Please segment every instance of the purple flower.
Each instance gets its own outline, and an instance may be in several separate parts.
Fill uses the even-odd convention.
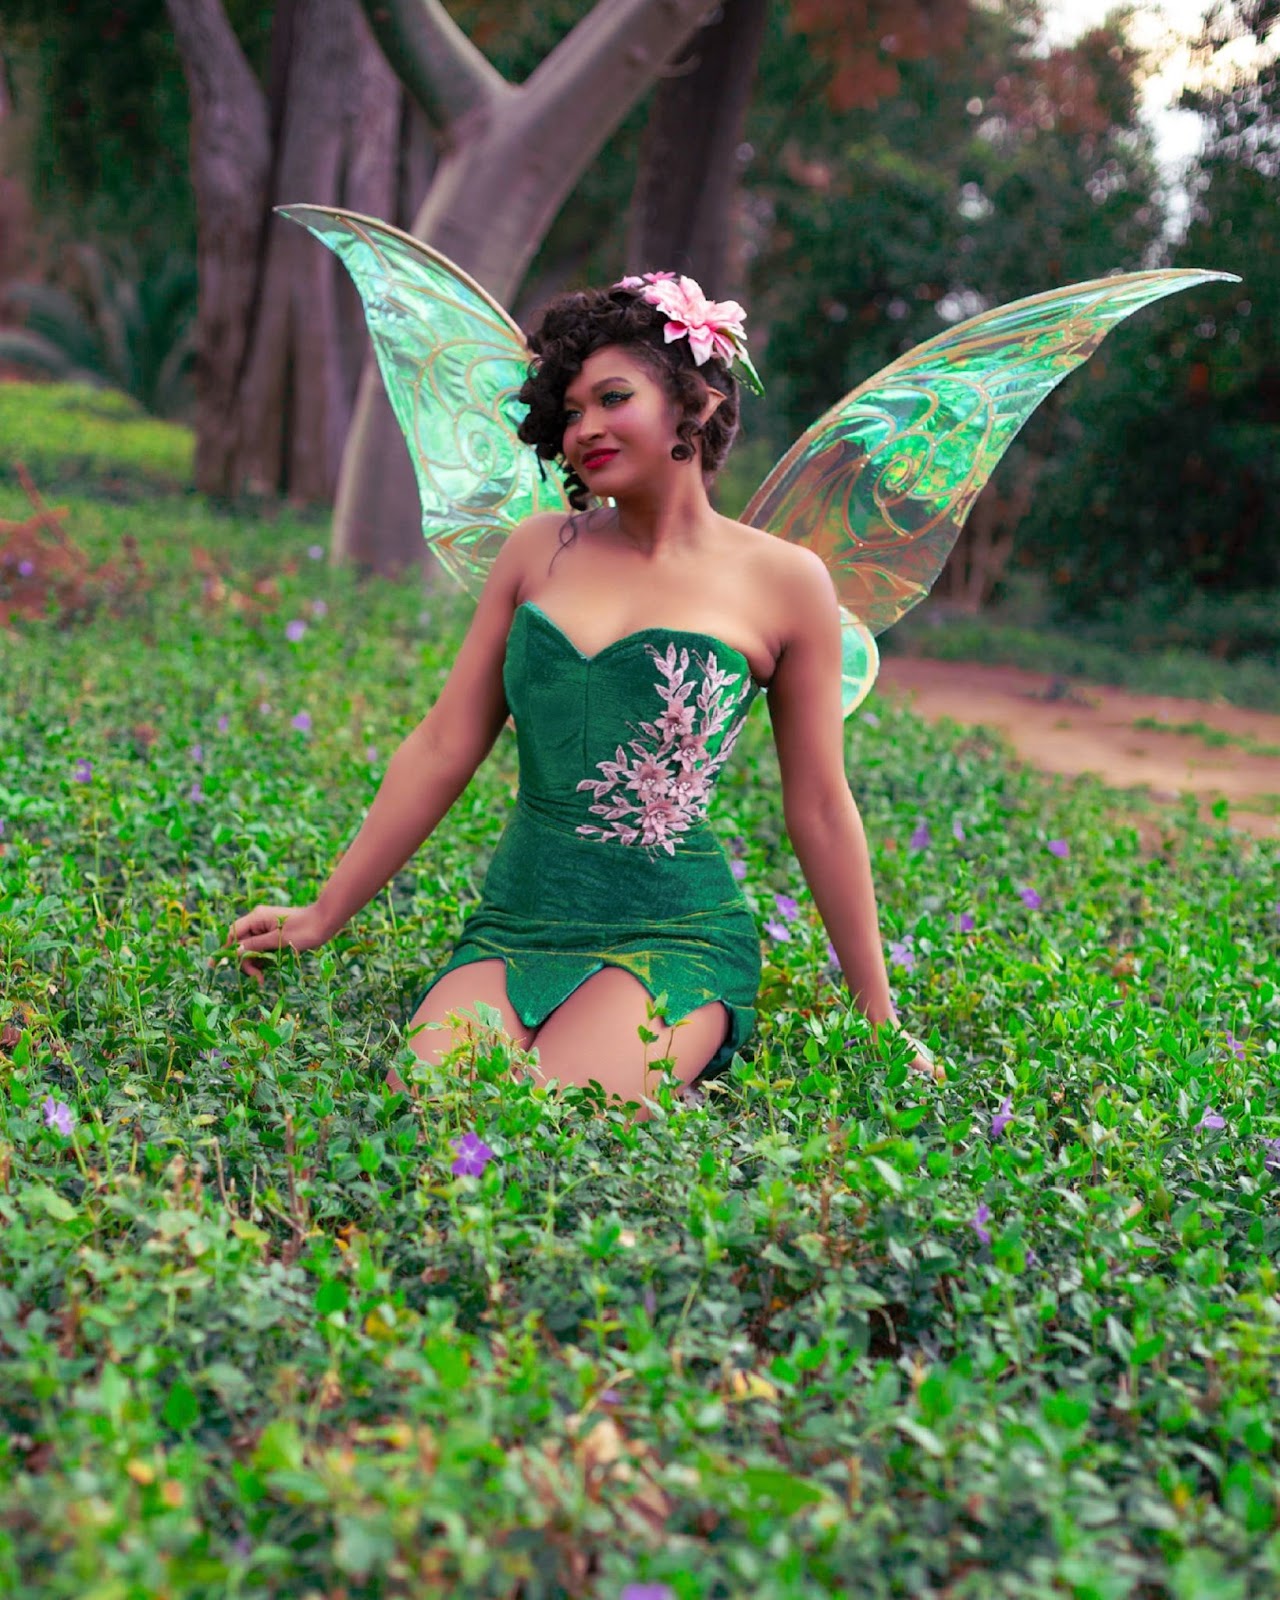
[[[313,544],[308,547],[307,554],[310,559],[315,560],[321,560],[325,554],[323,546],[319,544]]]
[[[269,702],[265,701],[260,702],[257,708],[260,714],[265,716],[271,714],[272,708]]]
[[[1026,1252],[1026,1261],[1029,1266],[1034,1266],[1038,1264],[1039,1259],[1037,1254],[1032,1248],[1028,1248]]]
[[[286,638],[291,642],[297,642],[301,640],[307,631],[307,624],[300,619],[294,619],[287,624],[285,630]]]
[[[914,969],[916,958],[911,948],[912,936],[908,934],[902,941],[890,941],[889,950],[891,964],[899,966],[909,973]]]
[[[983,1202],[978,1205],[974,1218],[970,1224],[973,1229],[983,1244],[990,1245],[990,1231],[984,1226],[990,1219],[991,1215],[990,1208]]]
[[[199,1063],[212,1072],[217,1071],[225,1071],[227,1067],[226,1060],[214,1050],[207,1050],[199,1057]]]
[[[52,1127],[65,1136],[70,1136],[74,1123],[74,1118],[69,1105],[49,1096],[42,1104],[46,1125]]]
[[[619,1391],[613,1388],[609,1388],[601,1393],[600,1398],[601,1403],[611,1405],[617,1405],[621,1403],[622,1396]]]
[[[35,571],[34,563],[28,559],[24,559],[19,562],[18,569],[20,576],[25,577],[30,577]]]
[[[86,785],[92,778],[92,765],[88,759],[82,758],[77,762],[73,775],[76,781]]]
[[[643,1293],[642,1300],[647,1314],[651,1319],[656,1313],[657,1302],[655,1291],[651,1285],[646,1285]]]
[[[788,921],[794,921],[798,915],[798,902],[790,896],[775,892],[774,896],[776,909],[783,918]]]
[[[1230,1049],[1237,1059],[1243,1060],[1245,1056],[1245,1050],[1243,1042],[1237,1039],[1231,1031],[1227,1029],[1226,1036],[1227,1042]]]
[[[1011,1111],[1011,1096],[1006,1096],[1003,1100],[998,1111],[991,1116],[991,1138],[999,1137],[1010,1122],[1014,1120]]]
[[[624,1585],[619,1600],[676,1600],[675,1592],[668,1584],[661,1582],[653,1583],[631,1583]]]
[[[862,713],[862,720],[872,727],[878,727],[880,724],[880,718],[873,712],[869,710]]]
[[[1268,1153],[1264,1158],[1264,1166],[1266,1170],[1273,1172],[1280,1171],[1280,1138],[1263,1138],[1262,1142]]]
[[[965,834],[962,826],[960,820],[957,818],[953,820],[952,828],[953,836],[957,841],[963,842],[965,838]]]
[[[476,1133],[470,1132],[451,1142],[457,1158],[452,1165],[451,1171],[456,1175],[467,1175],[478,1176],[482,1174],[489,1160],[494,1158],[495,1153]]]
[[[775,941],[790,942],[791,935],[786,926],[774,920],[768,920],[765,925],[765,930]]]
[[[829,938],[826,943],[826,950],[828,962],[838,970],[842,970],[838,955]]]
[[[218,717],[217,727],[218,731],[224,733],[229,729],[229,719],[228,715],[224,713]]]
[[[743,854],[746,848],[746,841],[740,836],[732,836],[728,842],[730,851],[735,855],[739,855]]]
[[[1201,1120],[1196,1128],[1221,1129],[1226,1126],[1224,1118],[1209,1108],[1203,1114]]]
[[[976,924],[976,920],[970,912],[966,911],[959,914],[955,921],[959,931],[968,932],[974,931]]]
[[[1050,853],[1060,858],[1066,858],[1069,854],[1069,846],[1066,840],[1062,839],[1056,839],[1048,842],[1046,847]]]
[[[198,742],[190,747],[189,758],[194,762],[198,764],[203,763],[203,749],[202,744]]]
[[[327,613],[328,608],[326,602],[321,598],[317,598],[311,602],[311,613],[314,618],[323,618]]]
[[[4,818],[0,818],[0,838],[4,835],[6,823]]]
[[[202,789],[199,778],[193,781],[187,797],[190,803],[198,803],[203,802],[206,798]]]
[[[291,720],[291,727],[300,732],[309,733],[312,728],[312,720],[309,712],[304,709],[296,714]]]
[[[739,859],[732,859],[729,864],[730,871],[735,880],[742,881],[747,876],[747,868],[745,862]]]
[[[366,747],[366,759],[370,762],[376,762],[378,755],[377,747],[371,744]]]
[[[921,821],[916,827],[909,840],[909,849],[918,850],[927,848],[930,844],[931,836],[927,822]]]
[[[1019,896],[1025,905],[1032,909],[1039,909],[1042,903],[1039,895],[1033,888],[1023,887],[1019,892]]]

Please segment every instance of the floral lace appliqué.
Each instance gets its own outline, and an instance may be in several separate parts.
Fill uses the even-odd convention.
[[[749,681],[736,691],[744,676],[719,670],[714,652],[698,658],[704,677],[694,705],[687,704],[697,684],[686,679],[691,653],[670,643],[664,656],[652,646],[645,647],[662,677],[654,686],[666,708],[655,722],[641,722],[640,729],[647,739],[629,740],[630,757],[622,745],[616,747],[615,759],[596,763],[601,779],[583,779],[576,789],[593,791],[596,800],[589,812],[605,819],[611,826],[580,825],[577,834],[675,853],[674,837],[705,818],[717,772],[730,756],[746,715],[731,726],[716,754],[708,754],[708,745],[729,723],[735,710],[750,693]]]

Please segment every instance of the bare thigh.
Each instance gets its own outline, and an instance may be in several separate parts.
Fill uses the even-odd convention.
[[[663,1019],[648,1020],[645,1012],[651,998],[641,982],[625,969],[606,966],[584,981],[546,1020],[533,1036],[543,1077],[581,1086],[595,1080],[610,1094],[619,1094],[625,1102],[652,1095],[657,1082],[651,1063],[663,1058],[673,1058],[675,1074],[686,1087],[695,1079],[719,1049],[728,1031],[729,1015],[724,1003],[715,1000],[699,1007],[673,1027]],[[659,1036],[648,1045],[637,1034],[641,1026]],[[643,1109],[637,1121],[649,1115]]]
[[[521,1048],[528,1048],[535,1032],[521,1021],[507,994],[505,962],[497,958],[477,961],[450,970],[433,985],[410,1020],[409,1031],[428,1023],[445,1023],[443,1027],[423,1029],[409,1039],[410,1047],[420,1059],[437,1064],[463,1039],[474,1032],[464,1017],[475,1018],[474,1006],[478,1000],[500,1011],[505,1031]],[[451,1012],[464,1013],[461,1026],[446,1021]]]

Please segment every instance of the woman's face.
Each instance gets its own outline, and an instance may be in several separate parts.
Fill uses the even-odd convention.
[[[594,351],[565,389],[563,455],[590,491],[602,497],[613,497],[634,483],[650,485],[682,464],[673,461],[670,452],[679,439],[676,428],[680,413],[660,380],[644,360],[623,346],[609,345]]]

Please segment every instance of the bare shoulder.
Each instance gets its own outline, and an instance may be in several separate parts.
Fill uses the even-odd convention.
[[[573,526],[574,520],[583,516],[567,508],[536,513],[525,519],[514,529],[507,542],[513,546],[512,555],[519,568],[518,575],[517,603],[525,598],[529,589],[536,585],[538,576],[545,576],[545,569],[562,541],[564,528]]]
[[[828,566],[814,550],[744,523],[731,523],[752,568],[752,587],[762,598],[762,610],[769,617],[777,651],[783,650],[798,631],[811,626],[815,616],[827,612],[838,617],[839,602]]]

